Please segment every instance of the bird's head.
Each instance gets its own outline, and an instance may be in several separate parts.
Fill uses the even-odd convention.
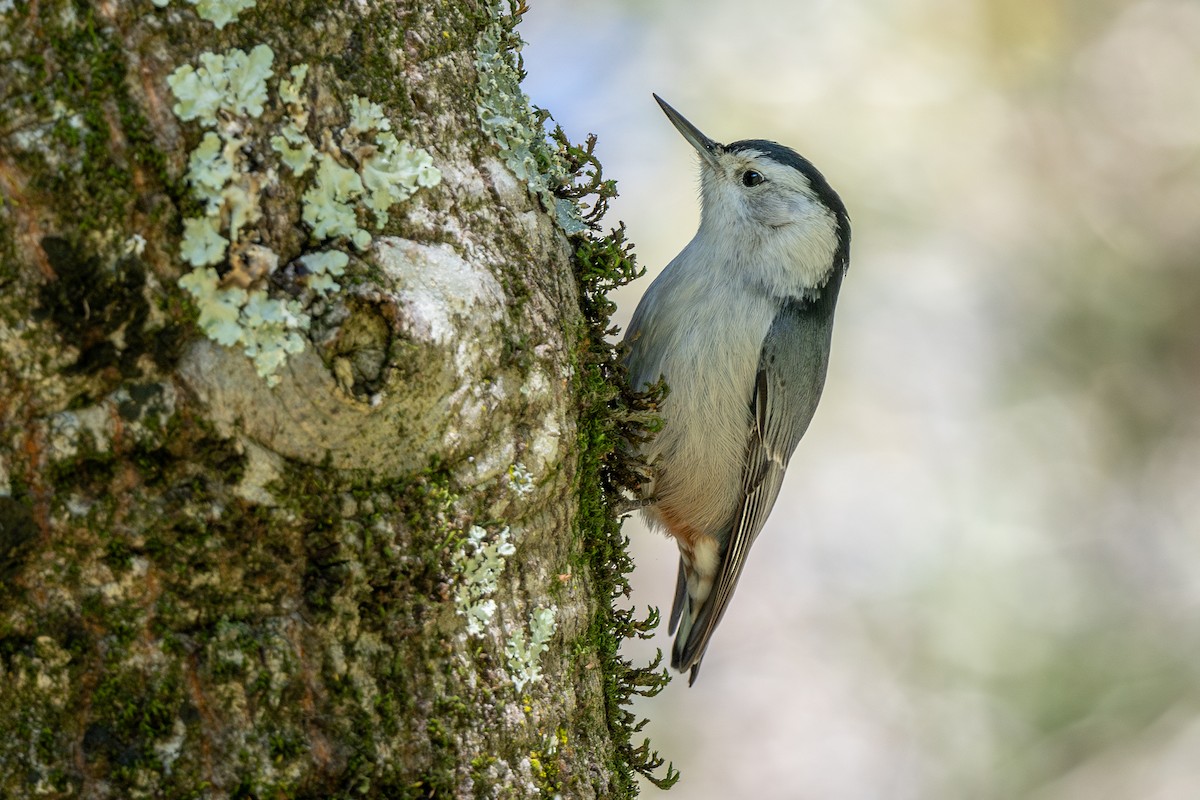
[[[702,216],[698,238],[728,253],[735,264],[746,260],[785,270],[806,290],[821,287],[835,268],[845,270],[849,256],[850,224],[844,203],[813,164],[790,148],[771,141],[753,138],[724,145],[709,138],[657,95],[653,95],[673,124],[701,156]]]

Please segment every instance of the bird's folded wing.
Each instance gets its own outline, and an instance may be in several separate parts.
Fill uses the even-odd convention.
[[[789,459],[811,421],[823,388],[828,358],[832,316],[813,312],[809,304],[798,301],[786,304],[777,315],[763,345],[752,398],[753,424],[747,443],[741,498],[734,516],[714,588],[697,614],[679,658],[682,670],[691,667],[693,682],[710,637],[722,618],[743,569],[748,552],[775,504]]]

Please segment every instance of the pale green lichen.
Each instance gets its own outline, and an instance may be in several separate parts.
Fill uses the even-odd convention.
[[[188,0],[196,6],[197,13],[201,18],[212,22],[218,30],[223,29],[225,25],[236,21],[239,14],[243,11],[253,8],[256,4],[255,0]]]
[[[211,131],[206,133],[200,143],[189,156],[189,167],[187,178],[195,196],[206,201],[207,212],[212,213],[219,208],[222,190],[236,175],[234,160],[227,155],[227,146],[220,136]],[[240,146],[241,141],[236,139],[232,141]],[[232,151],[236,153],[236,146]]]
[[[339,290],[340,286],[333,278],[343,275],[349,258],[346,253],[339,251],[321,251],[303,256],[298,260],[308,269],[307,284],[311,289],[321,292],[329,292]]]
[[[355,96],[351,97],[350,108],[350,123],[347,130],[353,134],[363,134],[375,129],[382,131],[390,130],[390,123],[383,111],[382,107],[361,96]]]
[[[303,351],[309,320],[298,300],[270,298],[262,283],[280,263],[278,254],[254,242],[258,232],[243,232],[262,217],[260,194],[265,184],[278,180],[273,171],[253,167],[247,150],[257,138],[250,122],[263,114],[275,54],[264,44],[247,53],[235,48],[222,53],[202,53],[199,67],[181,66],[166,79],[177,101],[173,109],[180,118],[210,128],[189,156],[186,179],[194,197],[202,203],[204,216],[185,219],[180,258],[197,269],[180,279],[179,285],[191,295],[200,312],[198,325],[211,339],[225,346],[240,346],[269,386],[278,384],[277,371],[289,355]],[[349,122],[337,137],[328,134],[324,151],[319,151],[305,133],[310,117],[302,90],[310,67],[303,63],[290,68],[277,84],[277,95],[286,112],[270,142],[283,165],[300,177],[316,162],[315,176],[302,197],[301,219],[310,227],[313,241],[343,240],[362,251],[370,245],[371,235],[359,221],[369,211],[380,226],[388,222],[388,209],[423,187],[435,186],[442,178],[427,152],[397,139],[381,106],[356,95],[349,101]],[[343,251],[329,250],[300,256],[308,288],[320,297],[338,290],[349,258]],[[213,267],[227,261],[232,267],[222,278]]]
[[[229,240],[220,234],[217,228],[217,220],[209,217],[191,218],[184,220],[184,235],[181,245],[181,256],[185,262],[197,267],[207,266],[219,263],[224,260]]]
[[[518,692],[524,691],[525,686],[540,680],[542,675],[540,664],[541,653],[548,650],[548,643],[557,628],[557,607],[552,605],[548,607],[539,607],[530,614],[528,639],[524,629],[517,629],[509,639],[505,649],[509,675]]]
[[[248,173],[243,172],[238,174],[246,179],[238,183],[232,183],[223,190],[221,196],[222,201],[221,210],[228,218],[229,236],[230,242],[238,242],[239,232],[245,226],[258,220],[261,215],[257,182],[249,178]]]
[[[191,294],[199,311],[198,326],[213,340],[223,345],[233,346],[241,340],[242,330],[238,322],[242,308],[247,298],[245,290],[238,287],[220,288],[216,271],[210,267],[191,271],[180,278],[179,285]]]
[[[186,262],[195,266],[207,266],[221,263],[226,257],[228,245],[237,242],[242,228],[258,220],[261,214],[258,196],[258,183],[245,168],[245,157],[242,152],[243,140],[231,134],[220,135],[210,130],[190,155],[187,180],[191,187],[193,196],[204,203],[206,217],[185,219],[181,255]],[[227,236],[222,234],[221,225],[227,226]]]
[[[270,298],[264,290],[258,289],[249,291],[235,286],[221,287],[215,269],[208,267],[191,271],[180,279],[179,285],[191,294],[199,312],[198,325],[209,338],[225,346],[242,346],[244,353],[254,361],[257,373],[272,386],[278,383],[277,371],[289,354],[304,351],[304,339],[298,332],[308,327],[309,319],[297,301]]]
[[[205,217],[185,219],[181,255],[184,261],[199,268],[181,277],[179,285],[190,293],[199,311],[198,325],[213,341],[226,346],[238,346],[254,361],[257,373],[273,386],[280,380],[275,373],[290,353],[302,352],[305,340],[299,333],[309,322],[298,301],[273,299],[262,289],[248,289],[249,285],[276,269],[279,256],[260,245],[249,244],[238,249],[244,284],[223,286],[213,266],[227,260],[231,244],[237,243],[242,229],[260,219],[259,178],[249,171],[238,119],[261,117],[267,97],[267,80],[272,74],[273,52],[265,45],[258,45],[249,54],[234,48],[223,54],[205,53],[200,56],[201,67],[180,66],[167,81],[179,102],[173,107],[178,117],[220,129],[207,132],[189,157],[187,179],[194,197],[204,203]],[[304,72],[291,71],[292,78],[302,80]],[[295,96],[299,84],[289,86]]]
[[[303,175],[311,165],[316,149],[305,133],[309,117],[309,109],[304,105],[301,91],[309,69],[309,65],[303,64],[291,67],[290,74],[291,78],[280,78],[278,92],[280,101],[286,106],[289,116],[277,135],[273,136],[270,141],[272,147],[280,156],[281,161],[297,176]]]
[[[226,257],[229,243],[238,241],[240,229],[260,218],[257,184],[245,169],[244,140],[225,126],[221,133],[208,131],[189,157],[187,179],[194,197],[204,203],[206,217],[184,219],[184,236],[181,246],[181,257],[189,264],[200,268],[221,263]],[[200,124],[212,127],[218,124],[218,111],[227,123],[239,115],[260,116],[267,96],[266,78],[270,76],[274,53],[265,45],[258,45],[248,54],[236,48],[221,54],[208,52],[201,54],[199,70],[185,64],[168,76],[167,81],[178,101],[174,106],[175,113],[183,120],[198,120]]]
[[[440,171],[433,165],[433,159],[429,153],[406,142],[400,142],[392,133],[384,131],[374,137],[378,150],[362,161],[363,184],[367,191],[366,203],[374,211],[377,224],[381,226],[388,222],[387,210],[393,205],[406,199],[419,189],[437,185],[441,179]]]
[[[253,48],[249,54],[235,47],[223,54],[205,52],[200,55],[201,66],[197,69],[189,65],[180,66],[167,78],[167,82],[178,101],[172,108],[179,118],[186,121],[197,120],[204,126],[215,127],[218,121],[217,112],[222,111],[233,116],[246,115],[255,118],[261,116],[267,97],[266,79],[271,77],[274,54],[269,46],[261,44]]]
[[[314,185],[304,193],[302,218],[311,228],[315,240],[346,237],[360,250],[370,245],[371,235],[359,225],[357,209],[360,202],[373,212],[378,225],[385,225],[389,219],[387,211],[391,206],[408,198],[421,187],[432,187],[440,182],[441,176],[427,151],[398,140],[391,131],[391,124],[379,105],[356,95],[350,101],[350,120],[338,143],[338,152],[358,154],[358,170],[343,165],[334,153],[317,153],[318,166]]]
[[[476,636],[482,635],[496,611],[496,602],[491,597],[497,590],[499,576],[503,571],[507,557],[515,554],[515,547],[510,541],[510,532],[507,527],[500,530],[490,542],[487,531],[480,526],[471,526],[455,559],[457,582],[455,589],[455,601],[456,613],[466,618],[467,633]]]
[[[316,152],[315,148],[301,129],[289,120],[281,129],[281,133],[271,138],[271,146],[280,156],[281,162],[291,170],[297,176],[303,175],[309,168]]]
[[[290,67],[289,73],[291,78],[281,78],[279,82],[278,94],[281,102],[290,105],[302,105],[303,101],[301,92],[310,67],[307,63]],[[305,111],[305,119],[308,113]]]
[[[277,371],[286,361],[288,355],[302,352],[305,347],[305,341],[298,331],[308,328],[310,320],[296,301],[270,298],[265,290],[258,289],[250,292],[240,318],[244,353],[254,361],[258,374],[267,380],[268,385],[276,385],[279,380]]]
[[[193,196],[204,202],[208,223],[213,233],[203,230],[193,219],[185,220],[185,259],[197,266],[219,263],[224,255],[224,249],[214,258],[209,248],[218,246],[213,234],[219,234],[222,223],[228,226],[228,242],[237,242],[241,228],[258,220],[261,214],[258,196],[258,183],[245,168],[245,157],[242,151],[245,141],[231,134],[221,135],[209,131],[190,155],[187,179],[192,188]],[[196,242],[188,243],[188,237],[202,237],[202,243],[209,246],[202,250],[207,261],[199,262],[188,259],[186,251],[201,246]]]
[[[125,242],[123,248],[123,253],[127,255],[142,256],[145,250],[147,241],[140,233],[133,233]]]
[[[304,193],[302,219],[311,227],[313,239],[320,240],[345,236],[360,249],[365,249],[370,243],[371,238],[368,232],[359,227],[355,205],[351,202],[362,196],[364,187],[360,175],[354,170],[341,165],[332,156],[320,152],[317,156],[318,165],[314,185]]]
[[[256,4],[256,0],[188,0],[188,2],[195,6],[198,16],[207,21],[212,22],[217,29],[221,31],[228,23],[236,22],[240,12],[253,8]],[[164,8],[169,5],[170,0],[151,0],[156,7]]]
[[[510,466],[508,472],[509,485],[519,496],[524,497],[528,495],[534,488],[534,480],[532,475],[523,463],[518,462]]]
[[[578,205],[569,199],[555,197],[551,187],[569,179],[570,171],[558,155],[557,149],[547,142],[543,121],[548,115],[535,111],[520,86],[521,75],[516,57],[524,43],[508,21],[512,16],[502,9],[503,0],[494,0],[488,5],[492,19],[477,39],[475,64],[478,77],[476,105],[482,128],[497,144],[505,164],[547,208],[554,211],[556,220],[568,234],[587,230]]]

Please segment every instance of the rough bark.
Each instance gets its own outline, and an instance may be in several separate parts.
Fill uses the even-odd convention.
[[[547,142],[518,87],[514,9],[469,2],[259,3],[235,0],[110,2],[0,0],[0,797],[618,797],[635,792],[632,774],[659,765],[652,752],[630,746],[629,693],[657,689],[658,672],[633,669],[616,654],[620,638],[646,626],[613,606],[628,564],[609,501],[634,474],[615,449],[645,420],[613,384],[617,367],[601,336],[608,312],[602,291],[634,271],[619,234],[599,237],[584,228],[570,186],[588,151]]]

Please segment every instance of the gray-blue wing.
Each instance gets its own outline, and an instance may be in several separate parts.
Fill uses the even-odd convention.
[[[741,499],[731,523],[730,533],[713,589],[697,614],[685,643],[677,642],[673,660],[681,670],[691,668],[690,682],[694,681],[710,637],[721,620],[736,587],[749,550],[775,504],[790,457],[812,420],[824,385],[832,331],[832,304],[795,302],[788,303],[776,317],[763,344],[752,399],[754,425],[748,438]],[[672,614],[673,623],[680,613],[677,607]]]
[[[662,378],[664,371],[664,359],[668,356],[670,317],[678,312],[663,297],[667,291],[662,287],[668,274],[665,270],[650,286],[643,299],[638,305],[626,330],[623,339],[629,350],[626,356],[626,364],[629,370],[629,382],[634,391],[642,391]]]

